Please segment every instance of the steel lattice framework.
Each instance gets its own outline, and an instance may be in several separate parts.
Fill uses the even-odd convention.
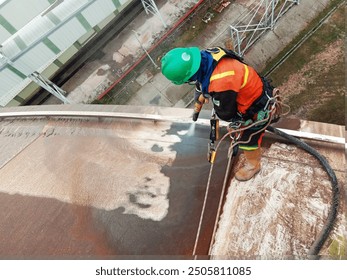
[[[234,49],[239,55],[244,56],[245,52],[258,40],[263,33],[269,30],[273,30],[274,27],[279,18],[285,13],[294,5],[299,4],[299,0],[264,0],[258,1],[258,0],[253,3],[253,8],[236,23],[231,25],[230,24],[231,38]],[[255,2],[259,2],[258,4]]]
[[[167,27],[167,26],[161,15],[161,14],[154,0],[141,0],[142,3],[144,7],[145,11],[148,15],[150,13],[152,14],[159,17],[165,28]]]

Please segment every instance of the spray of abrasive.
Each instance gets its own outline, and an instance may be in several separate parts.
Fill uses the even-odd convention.
[[[196,123],[194,122],[192,123],[191,123],[190,127],[189,127],[187,135],[189,136],[193,136],[194,134]]]

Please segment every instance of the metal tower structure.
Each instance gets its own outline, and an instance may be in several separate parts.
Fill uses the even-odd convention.
[[[51,81],[36,71],[35,71],[28,76],[28,77],[35,82],[59,99],[65,104],[69,104],[71,103],[69,99],[64,96],[68,93],[62,89],[55,84]]]
[[[25,71],[20,69],[20,64],[16,65],[7,57],[0,51],[0,61],[11,66],[17,72],[24,77],[26,76],[36,83],[63,102],[65,104],[69,104],[71,103],[68,98],[65,97],[66,93],[66,91],[65,91],[56,85],[48,79],[40,74],[39,72],[35,71],[28,75],[24,74]]]
[[[161,15],[161,14],[154,0],[141,0],[142,3],[146,13],[147,14],[151,13],[152,14],[159,17],[165,28],[167,27],[167,26]]]
[[[274,27],[279,18],[285,13],[294,5],[299,4],[299,0],[256,0],[253,4],[253,8],[236,23],[230,26],[232,44],[234,49],[239,55],[244,56],[245,52],[259,39],[262,34],[268,30],[273,30]]]

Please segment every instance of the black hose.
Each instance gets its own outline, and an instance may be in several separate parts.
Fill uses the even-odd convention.
[[[331,207],[328,215],[327,220],[318,236],[312,245],[308,252],[308,257],[312,259],[319,259],[319,253],[321,249],[328,237],[333,227],[336,218],[339,205],[339,190],[337,178],[334,171],[329,164],[325,157],[324,157],[313,148],[307,144],[294,137],[283,132],[271,126],[267,126],[267,130],[271,132],[288,140],[299,147],[316,157],[327,173],[330,179],[332,186],[332,196]]]

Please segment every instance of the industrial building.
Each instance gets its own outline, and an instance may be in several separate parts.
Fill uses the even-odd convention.
[[[55,75],[91,40],[97,36],[103,29],[116,20],[121,18],[134,1],[126,0],[78,0],[74,1],[54,0],[34,0],[30,1],[12,0],[2,0],[0,4],[0,42],[1,46],[0,53],[0,106],[15,106],[23,104],[31,98],[39,88],[39,84],[50,83],[49,79]],[[64,92],[55,91],[62,98],[64,98]]]

